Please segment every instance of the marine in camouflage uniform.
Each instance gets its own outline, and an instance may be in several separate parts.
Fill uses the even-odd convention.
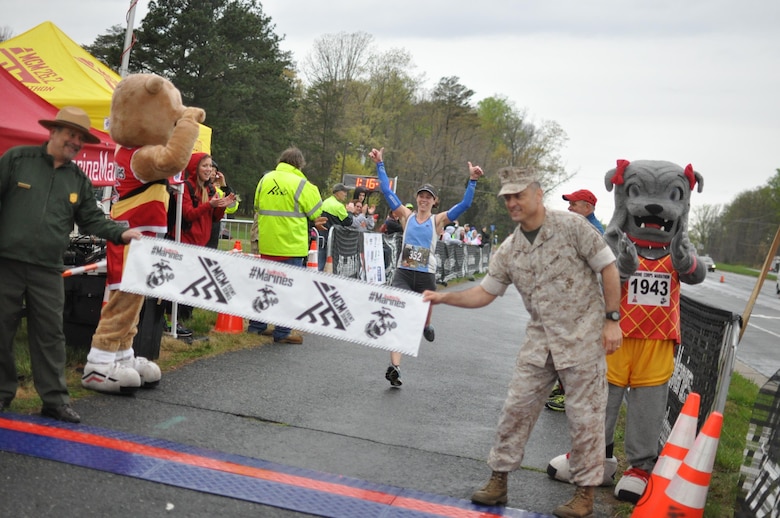
[[[547,210],[545,221],[533,243],[529,242],[520,227],[501,245],[491,260],[488,273],[481,283],[481,288],[493,296],[502,296],[511,283],[518,290],[531,317],[516,363],[516,367],[500,419],[495,444],[488,458],[488,464],[495,471],[512,471],[520,467],[526,443],[552,386],[559,374],[568,394],[567,413],[572,446],[571,462],[574,484],[583,486],[600,485],[603,478],[604,422],[607,394],[605,352],[600,341],[605,318],[605,306],[597,275],[605,267],[614,263],[615,257],[600,235],[586,220],[574,214]]]
[[[483,307],[504,293],[512,283],[521,295],[530,318],[498,425],[495,442],[487,459],[494,474],[487,486],[472,496],[474,502],[487,505],[506,503],[506,473],[520,468],[526,444],[552,386],[558,376],[570,392],[566,410],[572,447],[570,459],[573,482],[580,487],[573,500],[555,510],[563,516],[580,516],[561,509],[593,507],[593,487],[602,483],[604,464],[604,425],[607,391],[605,355],[616,351],[622,341],[619,323],[606,320],[605,313],[619,308],[620,286],[614,255],[602,237],[588,221],[573,213],[546,210],[542,203],[542,192],[533,172],[519,168],[505,168],[499,171],[502,187],[500,192],[513,220],[520,224],[492,256],[487,275],[479,286],[459,292],[425,292],[424,300],[464,307]],[[597,276],[600,272],[603,279],[603,292]]]

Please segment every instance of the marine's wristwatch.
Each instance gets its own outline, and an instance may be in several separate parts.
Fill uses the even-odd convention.
[[[619,311],[609,311],[611,312],[606,312],[606,319],[618,322],[620,319],[620,315]]]

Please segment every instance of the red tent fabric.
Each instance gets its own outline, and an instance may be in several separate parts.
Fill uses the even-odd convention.
[[[12,147],[20,145],[39,145],[48,140],[49,132],[37,122],[43,119],[53,120],[59,110],[30,90],[4,68],[0,66],[0,96],[3,100],[3,106],[0,112],[0,155]],[[116,145],[107,133],[91,128],[91,133],[100,139],[100,144],[86,144],[74,160],[87,174],[95,186],[113,186],[115,182],[115,173],[114,152]]]

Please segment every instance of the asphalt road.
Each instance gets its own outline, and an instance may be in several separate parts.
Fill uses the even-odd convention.
[[[737,349],[737,359],[767,378],[771,376],[780,369],[780,298],[776,292],[775,281],[764,281],[760,292],[749,316],[748,323]],[[717,271],[710,272],[703,283],[696,285],[682,285],[682,293],[704,303],[733,312],[739,315],[743,315],[758,279],[753,277]]]

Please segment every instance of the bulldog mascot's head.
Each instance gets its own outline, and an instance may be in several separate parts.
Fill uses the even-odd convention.
[[[628,279],[636,270],[639,263],[638,256],[650,259],[658,259],[671,253],[672,263],[682,282],[695,284],[703,281],[706,276],[706,266],[697,258],[695,249],[688,239],[687,233],[691,194],[695,186],[700,193],[703,186],[703,177],[689,165],[684,168],[668,161],[642,160],[635,161],[617,160],[617,166],[606,173],[605,180],[607,191],[614,189],[615,210],[605,233],[605,238],[617,257],[617,264],[622,280]]]

